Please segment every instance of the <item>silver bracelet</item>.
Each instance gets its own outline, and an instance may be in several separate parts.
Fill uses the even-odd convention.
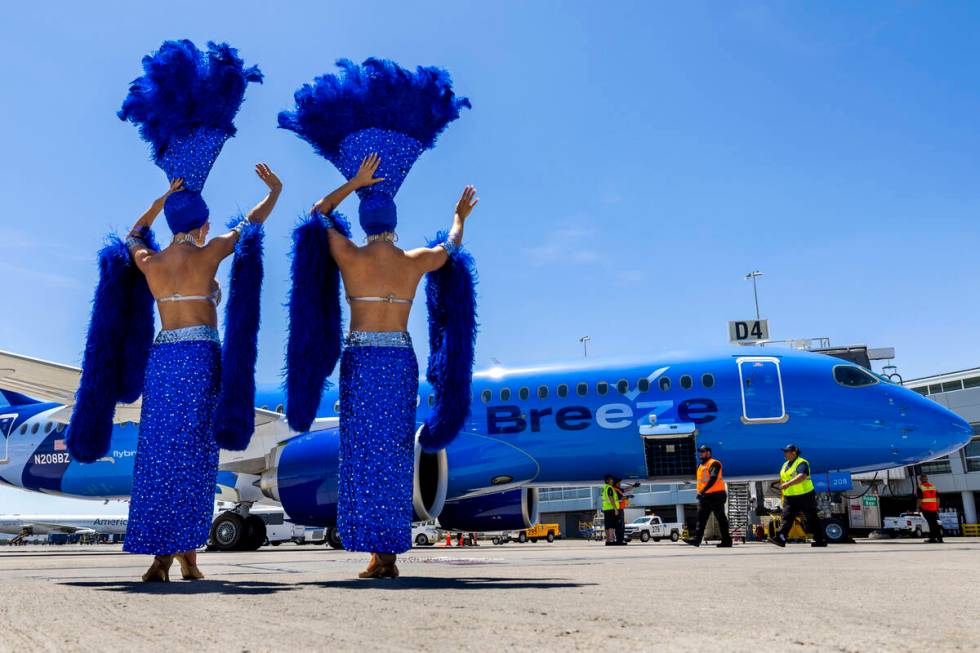
[[[451,241],[447,239],[447,240],[440,243],[440,246],[443,247],[450,256],[455,255],[461,249],[461,245]]]
[[[231,229],[236,232],[240,239],[245,229],[251,224],[248,218],[244,218]]]

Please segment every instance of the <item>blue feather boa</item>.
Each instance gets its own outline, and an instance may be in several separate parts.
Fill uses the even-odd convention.
[[[257,338],[260,321],[260,301],[263,276],[263,250],[264,230],[262,224],[248,224],[236,244],[230,275],[228,300],[226,306],[222,355],[221,387],[214,418],[216,441],[223,449],[242,450],[247,447],[254,429],[255,385],[255,368],[257,357]],[[232,226],[240,221],[239,216],[228,224]]]
[[[440,269],[427,274],[425,290],[428,311],[430,352],[426,376],[433,389],[435,400],[434,408],[423,429],[419,441],[425,451],[432,452],[445,448],[453,441],[463,427],[470,413],[471,390],[477,328],[475,287],[477,282],[475,260],[465,249],[459,248]],[[446,241],[448,236],[444,231],[429,243],[430,248]]]
[[[72,457],[81,462],[93,462],[105,456],[110,445],[116,403],[135,401],[142,393],[147,361],[154,334],[153,298],[143,275],[136,267],[124,242],[117,235],[110,235],[98,255],[99,279],[94,296],[82,366],[82,373],[69,427],[66,436],[68,449]],[[143,239],[154,252],[159,250],[151,232],[147,231]]]
[[[327,377],[332,373],[340,356],[343,331],[340,292],[340,271],[329,250],[328,226],[319,214],[312,213],[300,221],[293,233],[291,276],[292,282],[288,305],[289,327],[286,356],[285,385],[288,423],[293,430],[302,432],[308,430],[316,416]],[[339,213],[333,212],[330,217],[335,228],[346,237],[351,238],[349,222]]]

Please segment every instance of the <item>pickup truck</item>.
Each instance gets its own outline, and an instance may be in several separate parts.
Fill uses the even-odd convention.
[[[919,512],[905,512],[896,517],[884,517],[883,522],[883,530],[895,536],[900,535],[913,535],[917,538],[929,534],[929,526],[924,517]],[[942,512],[940,516],[940,525],[944,532],[956,532],[958,528],[956,513],[948,513]]]
[[[680,539],[684,527],[683,523],[678,522],[668,523],[663,522],[660,517],[653,515],[646,515],[639,518],[625,525],[625,533],[628,540],[637,538],[642,542],[647,542],[652,539],[655,543],[668,537],[672,542],[676,542]]]

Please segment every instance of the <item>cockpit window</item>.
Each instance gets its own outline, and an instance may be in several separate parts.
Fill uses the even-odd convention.
[[[839,365],[834,367],[833,372],[835,381],[842,386],[851,387],[859,387],[871,385],[878,383],[879,379],[869,372],[859,367],[850,365]]]

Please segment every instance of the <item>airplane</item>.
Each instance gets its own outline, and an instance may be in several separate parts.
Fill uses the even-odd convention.
[[[17,543],[29,536],[36,535],[63,534],[90,534],[125,535],[128,521],[127,515],[14,515],[0,515],[0,534],[14,535],[12,542]]]
[[[724,463],[728,481],[773,479],[782,463],[781,447],[792,441],[804,451],[814,473],[871,471],[916,464],[951,453],[969,442],[973,431],[965,420],[938,404],[853,363],[825,355],[790,349],[735,347],[713,351],[652,357],[647,362],[583,363],[508,369],[498,366],[474,375],[471,416],[456,440],[440,453],[426,453],[416,444],[413,504],[418,521],[437,519],[445,529],[464,531],[503,531],[529,527],[538,521],[538,488],[601,484],[604,475],[648,482],[691,482],[697,465],[696,447],[707,443]],[[281,413],[284,400],[280,386],[264,384],[256,393],[256,433],[245,452],[222,452],[215,496],[236,505],[214,518],[210,543],[218,549],[254,550],[264,539],[264,524],[248,511],[256,503],[279,504],[296,524],[327,528],[330,545],[343,546],[336,534],[339,403],[336,388],[326,390],[311,432],[293,433]],[[76,368],[0,351],[0,389],[10,406],[0,409],[0,483],[30,490],[93,499],[125,499],[129,493],[138,432],[138,405],[118,407],[109,456],[90,465],[73,462],[64,447],[65,430],[80,372]],[[422,383],[418,398],[418,420],[421,425],[434,401],[429,385]]]

